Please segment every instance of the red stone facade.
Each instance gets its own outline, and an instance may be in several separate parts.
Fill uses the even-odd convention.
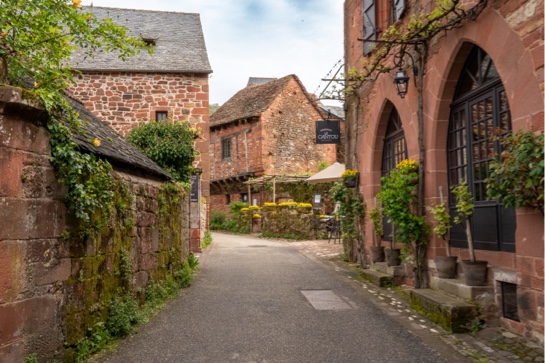
[[[490,1],[476,20],[465,22],[462,27],[441,33],[430,42],[429,55],[426,61],[423,81],[425,168],[425,204],[428,209],[439,202],[438,186],[448,191],[447,157],[447,141],[450,113],[456,86],[471,48],[476,45],[488,54],[496,66],[510,106],[512,130],[543,130],[544,108],[544,69],[543,0],[525,1]],[[348,98],[347,125],[348,142],[347,167],[359,169],[361,176],[360,189],[366,201],[372,201],[380,186],[384,139],[389,115],[394,107],[399,114],[407,143],[408,157],[419,161],[417,112],[418,108],[418,93],[412,79],[413,75],[408,68],[411,79],[406,98],[399,97],[393,82],[393,72],[382,74],[373,82],[365,82],[355,95]],[[543,341],[544,303],[543,283],[544,240],[543,217],[539,212],[522,208],[516,211],[516,252],[508,252],[476,250],[477,259],[487,260],[489,264],[488,285],[494,288],[499,311],[501,311],[501,296],[500,281],[517,284],[517,299],[520,322],[500,317],[500,323],[519,333]],[[345,0],[345,56],[347,67],[359,67],[365,58],[362,39],[363,35],[362,0]],[[412,14],[422,10],[429,12],[434,6],[434,1],[406,2],[405,14],[395,25],[408,22]],[[433,256],[445,254],[444,241],[432,236],[427,255],[429,267],[434,269]],[[379,11],[377,26],[383,32],[389,22]],[[453,253],[461,259],[468,259],[468,249],[454,248]],[[384,0],[377,0],[377,10],[391,2]],[[366,235],[372,235],[372,226],[368,221]],[[468,8],[477,2],[465,2],[461,5]]]
[[[324,161],[331,165],[336,161],[336,145],[316,145],[315,140],[315,122],[324,118],[306,95],[299,82],[292,78],[280,93],[260,116],[237,121],[211,128],[210,137],[211,178],[212,186],[211,210],[228,211],[228,202],[240,200],[242,194],[247,193],[248,187],[242,184],[249,176],[256,177],[267,175],[295,174],[305,172],[317,172],[317,164]],[[231,139],[231,157],[222,159],[222,140]],[[259,205],[269,200],[262,200],[255,194],[252,199],[258,198],[257,202]]]
[[[192,251],[200,251],[200,241],[207,226],[207,202],[210,194],[210,164],[208,151],[209,94],[208,74],[152,73],[122,72],[86,72],[77,77],[77,82],[71,89],[73,96],[82,102],[85,107],[123,136],[127,135],[130,130],[140,124],[156,118],[156,112],[167,112],[170,120],[174,121],[189,122],[195,129],[199,130],[200,136],[195,143],[197,154],[193,167],[202,169],[201,180],[201,205],[192,207],[192,213],[200,214],[201,218],[191,225],[198,225],[197,231],[193,231]]]

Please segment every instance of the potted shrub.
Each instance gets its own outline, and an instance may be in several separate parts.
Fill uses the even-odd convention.
[[[471,286],[482,286],[486,284],[487,265],[488,265],[487,261],[476,260],[475,255],[472,235],[471,220],[474,210],[474,206],[472,202],[472,197],[465,180],[461,180],[459,185],[452,188],[452,192],[456,201],[456,209],[457,215],[454,219],[454,223],[462,225],[465,231],[467,238],[469,254],[470,260],[462,260],[462,265],[466,285]]]
[[[382,222],[382,215],[383,215],[381,206],[377,202],[375,197],[375,206],[371,209],[369,213],[369,217],[373,224],[374,233],[373,234],[373,246],[371,246],[371,256],[372,262],[383,262],[385,258],[384,248],[381,244],[384,233]]]
[[[451,279],[456,276],[457,256],[451,256],[450,243],[447,237],[451,227],[450,222],[450,214],[447,209],[446,203],[443,198],[442,187],[439,187],[440,197],[440,204],[434,206],[431,212],[437,222],[437,226],[433,229],[434,233],[445,241],[446,252],[446,256],[435,256],[434,260],[435,262],[437,273],[439,278],[446,278]]]
[[[392,248],[390,252],[386,251],[386,258],[389,265],[394,262],[392,257],[388,257],[395,252],[394,248],[396,240],[404,244],[403,253],[412,252],[415,260],[417,273],[416,276],[415,286],[419,286],[424,279],[423,273],[425,260],[422,256],[428,241],[427,238],[429,231],[425,219],[418,212],[418,195],[417,195],[419,176],[418,175],[418,165],[415,160],[407,159],[399,162],[395,169],[391,170],[389,175],[381,178],[382,185],[378,197],[381,202],[384,213],[392,223],[393,231]]]
[[[355,188],[357,185],[358,172],[356,170],[350,169],[346,169],[341,175],[342,178],[344,182],[344,185],[348,188]]]

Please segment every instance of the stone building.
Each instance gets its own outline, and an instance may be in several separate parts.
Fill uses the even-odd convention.
[[[329,165],[336,161],[336,145],[329,144],[321,145],[316,144],[315,122],[324,118],[324,113],[317,105],[318,101],[309,95],[296,75],[290,75],[274,80],[267,79],[263,82],[250,81],[248,86],[237,93],[223,105],[211,116],[210,127],[211,187],[211,210],[227,211],[229,202],[240,200],[248,202],[248,187],[242,183],[250,178],[268,175],[283,175],[317,171],[317,164],[324,160]],[[268,200],[256,200],[260,204]]]
[[[520,130],[543,131],[544,109],[543,1],[459,1],[467,18],[428,39],[424,35],[409,39],[396,38],[388,29],[391,24],[401,30],[401,36],[408,34],[407,26],[414,14],[431,13],[436,6],[434,1],[395,1],[395,8],[388,0],[345,0],[345,56],[347,71],[351,69],[366,73],[361,63],[370,65],[379,53],[390,48],[390,56],[379,61],[378,71],[365,81],[353,83],[355,91],[347,96],[347,167],[358,169],[361,175],[360,189],[366,201],[372,201],[380,188],[380,177],[395,167],[396,163],[407,158],[415,159],[424,169],[424,202],[430,223],[429,208],[439,202],[439,187],[446,194],[462,178],[468,181],[475,203],[474,232],[477,259],[488,261],[487,286],[471,290],[476,298],[486,299],[490,309],[487,324],[497,323],[520,334],[543,341],[544,298],[543,287],[544,265],[543,214],[528,208],[512,209],[504,208],[499,200],[487,200],[483,189],[490,159],[499,153],[499,144],[494,139],[494,130],[499,128],[504,132]],[[444,241],[432,236],[427,251],[426,262],[430,270],[430,285],[436,289],[447,286],[453,292],[462,289],[457,280],[446,281],[436,278],[434,256],[446,254]],[[454,228],[450,236],[452,251],[460,260],[468,258],[467,242],[461,228]],[[399,66],[410,77],[406,97],[400,97],[393,80]],[[372,235],[372,226],[368,221],[366,235]],[[422,150],[419,144],[419,132],[422,131]],[[449,208],[454,215],[453,204],[450,198]],[[424,54],[423,63],[419,63],[419,54]],[[424,128],[419,131],[419,117]],[[463,273],[458,265],[458,278]],[[423,83],[415,82],[421,75]]]
[[[77,52],[72,60],[72,67],[80,72],[76,78],[77,82],[71,89],[73,96],[82,101],[85,107],[123,136],[139,124],[151,120],[181,122],[188,122],[201,133],[194,145],[198,153],[194,165],[200,172],[200,202],[192,202],[192,250],[200,250],[200,242],[207,225],[207,201],[209,197],[209,159],[208,155],[209,87],[208,77],[212,71],[209,62],[199,14],[95,7],[85,7],[85,11],[93,12],[99,19],[110,18],[119,25],[127,26],[130,35],[142,38],[154,51],[152,55],[145,51],[124,61],[112,55],[100,51],[87,59],[84,52]]]

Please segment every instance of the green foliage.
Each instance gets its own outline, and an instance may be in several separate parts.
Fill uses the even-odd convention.
[[[89,357],[93,354],[97,352],[108,344],[113,339],[106,327],[104,322],[97,322],[92,328],[88,328],[86,336],[78,343],[76,356],[75,361],[78,363],[82,363],[86,362]]]
[[[331,189],[331,193],[332,197],[335,202],[340,202],[339,214],[341,223],[340,225],[343,236],[345,249],[346,247],[345,254],[352,248],[347,248],[347,244],[351,244],[354,240],[358,240],[360,236],[360,225],[359,223],[360,219],[364,217],[365,213],[365,203],[360,193],[354,193],[341,182],[337,182]]]
[[[247,203],[240,201],[234,201],[229,204],[231,215],[232,218],[236,218],[239,214],[241,210],[241,209],[245,208],[249,208],[248,207]]]
[[[174,276],[176,281],[181,288],[186,288],[190,286],[191,285],[193,281],[192,268],[191,268],[189,263],[184,261],[181,267],[178,271],[174,272]]]
[[[461,180],[458,186],[452,187],[452,192],[455,197],[456,203],[456,208],[457,216],[455,216],[454,221],[457,225],[463,223],[463,221],[471,218],[473,214],[474,210],[474,205],[472,202],[472,195],[469,190],[468,186],[465,180]]]
[[[174,122],[161,122],[151,121],[148,123],[142,124],[130,131],[127,140],[134,145],[171,175],[175,181],[182,182],[189,182],[190,175],[195,171],[192,166],[196,153],[194,146],[195,131],[191,129],[188,123]]]
[[[25,357],[24,363],[38,363],[37,353],[33,353]]]
[[[194,271],[198,269],[199,261],[192,252],[191,254],[190,252],[188,259],[188,263],[190,268]]]
[[[317,171],[319,172],[327,168],[328,166],[329,168],[328,162],[324,160],[320,161],[317,165]]]
[[[440,237],[445,240],[448,234],[451,227],[450,222],[450,214],[446,206],[446,202],[444,201],[436,205],[432,208],[431,213],[434,217],[438,223],[437,224],[433,231]]]
[[[210,229],[213,230],[219,230],[224,229],[224,224],[226,223],[226,219],[227,219],[225,214],[219,211],[213,211],[210,218]]]
[[[369,218],[372,222],[374,227],[375,234],[381,239],[384,237],[384,233],[382,221],[383,213],[382,208],[380,204],[377,204],[376,206],[372,208],[369,212]]]
[[[517,208],[527,206],[544,213],[544,132],[535,133],[531,131],[517,131],[501,138],[503,150],[498,159],[493,160],[490,164],[490,176],[487,180],[487,197],[494,199],[500,199],[505,207]]]
[[[142,319],[138,311],[138,303],[130,294],[124,294],[119,296],[114,296],[110,302],[109,307],[109,311],[105,326],[109,334],[113,337],[123,337],[128,335],[131,331],[134,325],[140,322]]]
[[[50,141],[52,147],[50,160],[55,168],[58,181],[64,185],[66,189],[65,201],[69,212],[73,213],[79,226],[77,228],[81,237],[94,236],[105,226],[109,218],[113,196],[112,188],[111,165],[106,161],[99,159],[93,154],[82,153],[77,145],[72,139],[72,134],[69,128],[63,122],[52,118],[47,126],[51,134]]]
[[[204,236],[202,243],[202,248],[205,248],[213,242],[212,234],[211,234],[210,230],[206,230]]]
[[[407,245],[414,243],[417,245],[427,245],[428,227],[424,217],[418,215],[417,211],[418,199],[417,195],[418,183],[418,167],[413,160],[404,160],[387,176],[381,178],[382,185],[379,193],[377,196],[382,204],[383,210],[388,218],[395,226],[395,234],[396,240]]]
[[[121,249],[119,255],[119,276],[121,277],[123,288],[129,289],[131,285],[131,282],[133,274],[133,268],[131,259],[129,254],[126,249]]]

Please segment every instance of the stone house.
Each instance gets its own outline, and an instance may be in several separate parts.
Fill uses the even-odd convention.
[[[487,286],[469,290],[473,297],[486,299],[490,309],[487,324],[499,324],[517,333],[543,341],[544,315],[544,243],[543,214],[528,208],[512,209],[504,208],[500,201],[485,199],[483,180],[487,177],[489,160],[499,153],[499,144],[493,140],[494,129],[500,128],[505,132],[520,130],[543,131],[544,109],[543,1],[461,1],[460,5],[466,9],[474,8],[469,18],[458,26],[439,33],[423,44],[377,42],[392,24],[398,27],[407,25],[413,14],[430,13],[435,6],[435,1],[395,1],[395,7],[388,0],[345,0],[345,57],[347,69],[361,69],[362,62],[368,62],[387,46],[392,46],[394,50],[389,58],[383,59],[381,65],[392,68],[391,72],[377,73],[347,97],[347,167],[358,169],[362,177],[359,188],[366,201],[372,201],[380,188],[380,179],[402,159],[412,158],[424,166],[424,202],[430,223],[429,208],[439,202],[439,187],[446,194],[462,177],[467,180],[475,202],[474,233],[477,259],[488,261]],[[445,243],[436,236],[432,236],[427,251],[426,262],[430,272],[431,288],[438,289],[444,287],[452,293],[462,289],[457,280],[442,280],[436,277],[434,257],[445,254]],[[400,97],[393,81],[396,60],[393,55],[403,47],[406,53],[401,67],[410,77],[406,97]],[[454,228],[450,236],[452,251],[459,261],[468,258],[467,242],[461,228]],[[419,95],[422,101],[423,137],[423,154],[419,147]],[[418,74],[413,73],[412,64],[418,66],[418,54],[426,49],[428,53]],[[366,223],[366,236],[372,235],[372,224]],[[417,88],[414,80],[423,75],[423,83]],[[449,207],[452,215],[454,206],[450,195]],[[480,130],[479,136],[473,136],[476,129]],[[458,265],[458,278],[463,273]]]
[[[195,148],[198,153],[193,165],[197,170],[200,177],[200,197],[198,202],[192,202],[191,210],[192,220],[192,250],[196,251],[200,249],[200,241],[207,226],[208,208],[206,202],[209,198],[209,159],[208,155],[209,89],[208,77],[212,71],[209,62],[199,14],[95,7],[85,7],[86,11],[94,13],[99,19],[110,18],[119,25],[127,26],[130,35],[142,38],[154,51],[152,55],[145,51],[124,61],[114,56],[100,51],[92,57],[87,58],[83,51],[77,52],[72,59],[72,67],[79,72],[76,78],[76,83],[70,90],[73,96],[82,101],[86,108],[123,136],[141,123],[153,120],[168,122],[188,122],[200,132],[200,136],[195,142]]]
[[[76,135],[75,140],[81,149],[109,162],[113,166],[114,200],[122,202],[114,207],[123,214],[112,214],[108,224],[93,238],[82,239],[64,232],[73,226],[73,216],[68,212],[64,201],[66,190],[57,182],[55,171],[50,161],[51,156],[50,133],[45,126],[48,116],[41,105],[23,97],[21,88],[0,86],[0,202],[0,362],[21,363],[32,353],[36,353],[39,361],[73,361],[76,345],[97,322],[104,319],[111,300],[120,290],[145,292],[148,282],[161,280],[171,274],[189,256],[189,196],[187,192],[180,195],[184,202],[174,204],[168,216],[158,213],[165,205],[164,183],[171,179],[167,173],[73,99],[69,99],[70,104],[79,114],[84,123],[82,132]],[[131,269],[121,273],[123,267],[122,256],[129,257]],[[101,140],[100,145],[92,143],[95,138]]]
[[[315,121],[324,119],[324,113],[317,105],[318,101],[309,95],[296,75],[289,75],[279,79],[266,79],[262,82],[251,79],[248,86],[238,92],[213,114],[210,121],[210,144],[209,153],[211,160],[211,209],[227,212],[229,203],[238,200],[248,202],[248,187],[242,183],[250,178],[268,175],[285,175],[317,171],[317,164],[324,161],[330,165],[336,161],[336,145],[330,144],[316,145]],[[268,200],[256,200],[259,205]]]

